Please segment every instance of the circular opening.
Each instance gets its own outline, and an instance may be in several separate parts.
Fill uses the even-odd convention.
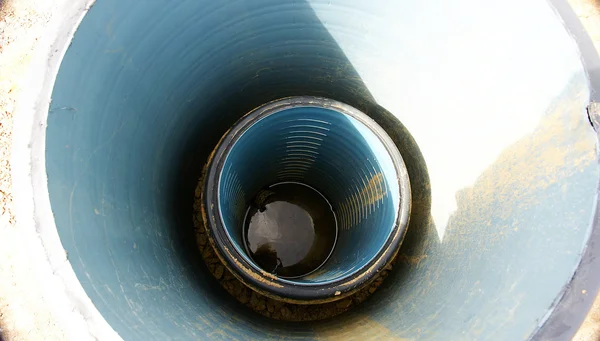
[[[209,228],[215,240],[217,251],[229,266],[242,277],[247,284],[265,283],[264,278],[257,279],[255,275],[268,278],[269,282],[277,282],[276,286],[262,284],[262,291],[276,289],[275,294],[288,298],[302,287],[314,287],[305,292],[310,299],[332,294],[333,298],[341,298],[344,291],[356,290],[371,279],[378,269],[386,265],[399,247],[406,226],[410,199],[408,179],[399,151],[381,128],[358,110],[336,101],[312,97],[292,97],[273,102],[254,110],[237,123],[222,139],[209,165],[206,187],[206,204],[209,220]]]
[[[264,270],[283,278],[297,278],[310,274],[322,266],[332,253],[337,238],[338,230],[336,215],[331,204],[319,191],[305,184],[297,182],[283,182],[268,187],[259,191],[250,202],[245,218],[243,232],[245,251],[251,256],[252,260]]]

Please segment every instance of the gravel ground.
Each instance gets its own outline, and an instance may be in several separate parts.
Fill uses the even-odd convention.
[[[43,296],[33,268],[30,251],[41,246],[33,242],[36,238],[27,232],[16,229],[13,210],[10,167],[10,154],[12,138],[12,119],[16,102],[29,64],[30,54],[52,16],[56,0],[0,0],[0,332],[7,341],[28,340],[66,340],[65,335],[52,316]],[[569,0],[594,41],[596,48],[600,50],[600,0]],[[600,340],[600,295],[596,300],[594,307],[574,340],[579,341],[587,341]]]

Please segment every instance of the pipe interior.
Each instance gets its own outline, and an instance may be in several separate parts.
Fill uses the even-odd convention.
[[[515,340],[528,338],[543,321],[575,270],[590,231],[598,181],[596,138],[584,114],[590,92],[576,46],[546,1],[392,1],[370,2],[349,0],[175,1],[98,0],[84,17],[64,57],[54,87],[47,120],[46,161],[49,195],[57,231],[80,283],[106,321],[124,340],[269,339],[320,340],[329,338],[438,340],[459,339]],[[376,120],[396,142],[409,171],[413,202],[410,225],[393,272],[371,299],[344,316],[320,323],[286,324],[260,318],[230,298],[213,279],[201,261],[193,235],[192,208],[195,186],[209,153],[232,124],[248,111],[277,98],[300,95],[322,96],[352,105]]]
[[[305,184],[315,189],[327,199],[335,212],[338,223],[337,242],[330,257],[317,272],[291,281],[295,283],[306,284],[331,282],[343,279],[361,270],[381,251],[396,225],[400,201],[399,175],[390,154],[379,136],[360,121],[333,109],[307,106],[282,110],[259,120],[242,133],[226,156],[219,182],[219,205],[224,225],[237,251],[259,270],[260,268],[246,253],[242,239],[244,222],[251,201],[259,190],[278,183],[292,182]]]

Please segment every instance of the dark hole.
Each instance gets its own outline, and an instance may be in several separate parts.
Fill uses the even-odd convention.
[[[337,235],[337,221],[332,207],[324,196],[316,190],[309,186],[297,183],[280,183],[261,190],[256,194],[248,209],[244,224],[244,242],[247,252],[260,267],[269,272],[285,278],[292,278],[306,275],[314,271],[323,265],[333,250]]]

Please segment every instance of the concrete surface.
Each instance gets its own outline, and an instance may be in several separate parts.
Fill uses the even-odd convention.
[[[1,205],[0,226],[0,306],[0,327],[4,336],[8,340],[65,340],[64,335],[55,322],[43,300],[40,288],[32,267],[28,244],[35,238],[15,228],[15,222],[12,199],[10,157],[12,137],[12,117],[18,95],[27,69],[31,51],[35,48],[36,42],[44,32],[44,28],[52,16],[52,1],[19,1],[2,1],[0,12],[0,96],[0,201]]]
[[[36,278],[33,266],[36,255],[35,250],[40,246],[35,244],[36,238],[25,231],[18,230],[15,226],[15,219],[13,210],[10,161],[12,121],[15,105],[23,83],[23,79],[28,69],[30,55],[51,19],[55,9],[55,0],[0,0],[0,198],[0,331],[6,340],[67,340],[65,334],[52,315],[43,294],[42,285]],[[595,0],[569,0],[594,41],[596,48],[600,50],[600,4]],[[574,340],[583,341],[600,340],[600,295],[592,310]]]

